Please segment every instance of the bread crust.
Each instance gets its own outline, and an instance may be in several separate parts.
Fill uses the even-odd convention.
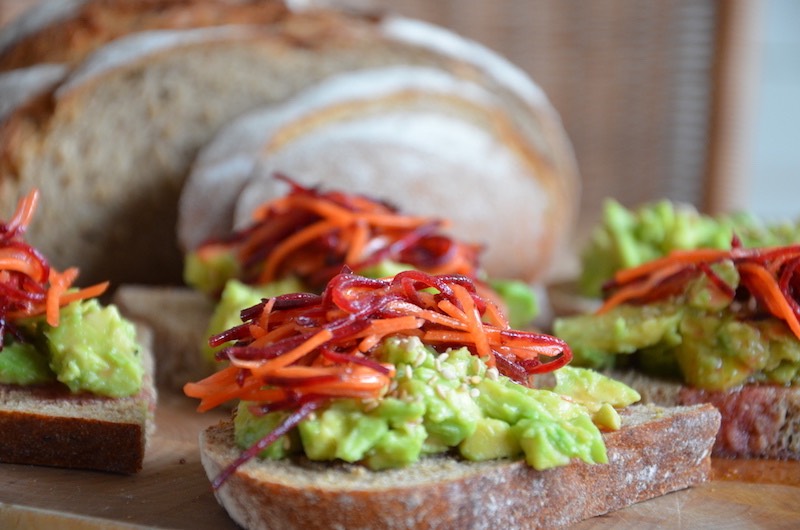
[[[71,394],[67,387],[58,383],[34,386],[0,385],[0,462],[103,471],[130,474],[142,470],[147,443],[155,428],[154,418],[157,398],[153,377],[154,366],[151,353],[149,333],[141,328],[138,333],[145,373],[140,393],[130,397],[116,398],[86,394]]]
[[[555,528],[600,515],[640,501],[703,482],[709,478],[711,446],[719,425],[719,413],[711,405],[668,409],[635,405],[623,412],[623,429],[603,435],[608,449],[609,464],[591,466],[580,462],[539,473],[520,461],[463,462],[447,457],[429,458],[405,469],[372,472],[356,466],[307,462],[247,462],[214,494],[235,522],[248,529],[341,528],[356,529],[385,528]],[[232,423],[223,422],[204,431],[200,436],[201,458],[207,474],[212,479],[240,453],[232,441]]]
[[[93,51],[104,44],[129,33],[157,29],[174,29],[234,24],[269,24],[281,19],[289,11],[281,0],[82,0],[74,3],[72,7],[55,17],[42,17],[41,13],[28,13],[4,31],[10,32],[4,47],[0,45],[0,72],[31,66],[40,63],[55,63],[76,64]],[[50,8],[45,1],[33,9],[43,11]]]
[[[624,382],[634,388],[641,394],[643,403],[651,403],[663,406],[678,406],[710,403],[721,412],[721,425],[712,453],[714,457],[736,458],[789,459],[800,460],[800,387],[760,384],[743,385],[727,390],[711,391],[689,387],[675,380],[660,379],[632,370],[613,370],[606,375]]]

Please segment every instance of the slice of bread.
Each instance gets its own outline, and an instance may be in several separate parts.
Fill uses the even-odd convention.
[[[139,327],[137,337],[140,345],[145,374],[141,391],[137,395],[121,398],[114,398],[85,394],[72,394],[62,385],[28,387],[13,385],[0,385],[0,463],[28,464],[123,473],[135,473],[142,469],[147,443],[155,428],[154,418],[157,396],[153,375],[154,368],[149,331]]]
[[[510,528],[555,528],[613,511],[638,502],[704,482],[709,479],[711,447],[719,425],[719,413],[710,405],[672,408],[633,406],[623,411],[623,428],[603,435],[608,449],[609,464],[599,465],[573,464],[539,473],[521,461],[466,462],[447,457],[427,458],[407,468],[373,472],[358,466],[304,461],[250,461],[238,469],[214,494],[236,523],[247,529],[302,529],[329,528],[388,529],[464,528],[479,529]],[[232,423],[223,421],[200,434],[201,459],[208,476],[212,480],[240,454],[234,444]]]
[[[79,266],[82,280],[88,283],[109,279],[116,283],[181,283],[182,258],[175,236],[178,197],[195,154],[224,124],[252,109],[286,100],[295,93],[337,73],[396,65],[415,65],[436,68],[480,85],[504,103],[547,170],[537,174],[554,213],[552,229],[544,233],[566,231],[577,212],[577,173],[569,142],[555,111],[535,84],[525,74],[485,48],[440,29],[399,19],[351,15],[330,11],[302,11],[263,26],[234,26],[134,33],[103,45],[81,62],[39,104],[20,107],[0,123],[0,210],[9,210],[23,192],[37,185],[50,208],[29,227],[29,238],[58,266]],[[497,174],[497,187],[503,187],[507,177]],[[443,175],[441,179],[457,179],[457,175]]]
[[[709,391],[688,387],[675,380],[658,379],[632,370],[614,370],[608,375],[629,385],[641,394],[643,403],[652,403],[664,406],[689,405],[700,403],[710,403],[721,411],[721,426],[713,450],[713,456],[735,458],[800,459],[800,388],[775,385],[744,385],[725,391]]]
[[[0,72],[29,67],[42,63],[76,64],[97,48],[126,34],[155,29],[174,29],[237,24],[266,24],[275,22],[289,11],[281,0],[61,0],[39,2],[4,29],[0,36]]]
[[[158,369],[156,373],[156,383],[158,387],[180,391],[187,382],[200,380],[213,372],[214,368],[202,359],[201,346],[207,338],[206,333],[214,308],[214,302],[198,291],[181,287],[163,287],[140,285],[122,285],[114,292],[113,302],[125,317],[144,326],[153,332],[153,353]]]

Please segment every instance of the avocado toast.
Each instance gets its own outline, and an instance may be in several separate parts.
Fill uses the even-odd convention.
[[[334,277],[321,295],[297,293],[268,298],[242,312],[242,324],[210,338],[210,344],[225,345],[216,355],[226,366],[204,380],[184,386],[187,395],[200,399],[200,411],[238,400],[232,419],[201,433],[201,457],[218,499],[238,523],[248,528],[300,528],[358,524],[363,528],[460,526],[485,527],[502,522],[528,528],[565,524],[707,480],[710,449],[718,424],[718,413],[710,406],[675,409],[627,407],[638,399],[636,391],[593,371],[566,367],[572,356],[564,341],[534,332],[513,330],[494,304],[480,297],[469,277],[404,271],[388,279],[371,279],[345,271]],[[642,475],[633,489],[615,498],[608,494],[594,502],[585,502],[594,486],[614,491],[633,473]],[[557,500],[560,479],[586,491],[580,507],[570,507],[570,495]],[[553,372],[553,388],[536,387],[533,376]],[[484,506],[469,508],[480,495],[488,499]],[[587,473],[597,477],[580,485]]]
[[[21,200],[14,216],[0,227],[0,314],[0,338],[0,462],[30,464],[131,473],[141,470],[148,435],[152,429],[156,395],[152,378],[153,365],[149,353],[149,339],[121,316],[114,306],[102,306],[95,297],[103,293],[108,284],[100,284],[82,289],[72,288],[78,270],[57,271],[22,236],[36,208],[38,194],[35,190]]]

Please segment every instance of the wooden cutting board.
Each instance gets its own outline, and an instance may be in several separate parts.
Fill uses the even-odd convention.
[[[43,530],[159,528],[164,529],[221,530],[238,528],[215,501],[200,462],[197,447],[197,435],[200,430],[222,418],[224,413],[197,414],[194,410],[195,403],[180,395],[161,392],[157,419],[158,429],[140,475],[128,476],[13,465],[0,465],[0,530],[19,528]],[[740,529],[757,528],[800,528],[800,462],[714,461],[716,481],[647,501],[611,514],[579,523],[575,529],[710,528]]]

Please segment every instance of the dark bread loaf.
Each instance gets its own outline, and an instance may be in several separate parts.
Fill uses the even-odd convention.
[[[595,466],[577,463],[539,473],[520,461],[467,462],[445,457],[427,458],[407,468],[375,472],[357,466],[301,461],[251,461],[238,469],[216,493],[217,499],[239,525],[248,529],[310,529],[319,528],[380,529],[470,528],[474,529],[559,527],[706,481],[709,477],[711,447],[719,425],[719,414],[710,404],[690,407],[668,408],[633,406],[624,411],[622,430],[604,434],[610,463]],[[239,449],[234,446],[232,424],[225,421],[202,432],[200,439],[202,461],[208,476],[212,479],[239,455]]]
[[[154,417],[157,397],[153,373],[154,369],[149,332],[141,328],[138,334],[145,374],[141,391],[132,397],[115,398],[83,394],[72,394],[63,385],[35,386],[0,385],[0,462],[51,466],[75,469],[85,469],[123,473],[134,473],[141,470],[148,441],[155,428]]]

